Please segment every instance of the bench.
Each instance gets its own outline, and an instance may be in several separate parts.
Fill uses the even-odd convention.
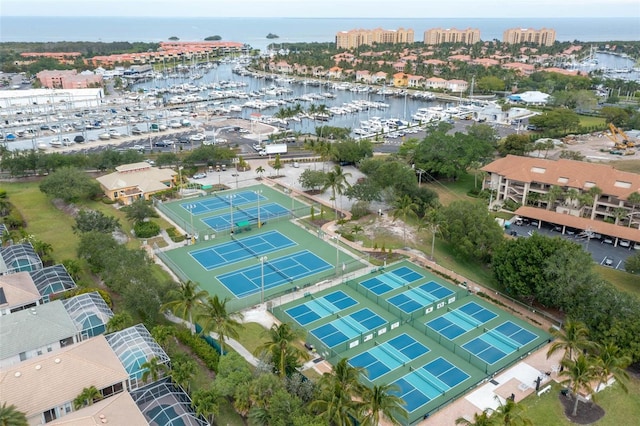
[[[545,393],[551,390],[551,385],[548,385],[538,391],[537,394],[539,396],[540,396]]]

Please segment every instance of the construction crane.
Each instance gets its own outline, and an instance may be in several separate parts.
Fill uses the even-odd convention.
[[[635,147],[635,143],[619,128],[614,125],[613,123],[609,123],[609,127],[610,133],[606,133],[606,135],[609,139],[613,141],[615,145],[614,148],[619,149],[624,149],[631,148]]]

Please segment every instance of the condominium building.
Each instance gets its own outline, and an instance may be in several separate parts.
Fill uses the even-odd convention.
[[[512,28],[504,31],[503,36],[503,42],[509,44],[514,44],[529,43],[544,46],[550,46],[554,44],[556,37],[556,32],[552,29],[543,28],[539,30],[524,28]]]
[[[640,174],[617,170],[612,166],[564,159],[552,160],[508,155],[489,164],[481,169],[488,174],[482,188],[493,191],[490,207],[496,209],[509,203],[521,205],[514,213],[538,221],[539,225],[558,225],[562,227],[563,233],[567,229],[590,232],[613,237],[616,245],[620,239],[633,241],[640,244],[640,203],[636,200],[640,191]]]
[[[480,30],[476,29],[468,28],[464,30],[460,30],[453,28],[450,29],[436,28],[425,30],[424,35],[424,45],[437,45],[445,43],[460,43],[470,45],[481,41],[480,38]]]
[[[414,42],[414,30],[401,28],[394,30],[385,30],[381,28],[371,30],[357,29],[346,31],[341,31],[336,34],[336,48],[341,49],[349,49],[356,48],[363,45],[373,45],[374,43],[385,44],[399,44],[401,43],[410,44]]]

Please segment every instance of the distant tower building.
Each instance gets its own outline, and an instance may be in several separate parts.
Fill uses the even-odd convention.
[[[554,44],[556,36],[556,30],[544,28],[537,30],[524,28],[512,28],[504,31],[503,36],[503,42],[509,44],[514,44],[529,43],[539,45],[550,46]]]
[[[410,29],[399,28],[398,30],[385,30],[381,28],[371,30],[357,29],[346,31],[341,31],[336,34],[336,49],[349,49],[356,48],[363,45],[372,45],[373,43],[388,44],[410,44],[414,43],[414,31]]]
[[[458,30],[454,28],[448,29],[435,28],[424,31],[424,45],[437,45],[445,43],[461,43],[469,45],[480,42],[480,30],[469,28],[465,30]]]

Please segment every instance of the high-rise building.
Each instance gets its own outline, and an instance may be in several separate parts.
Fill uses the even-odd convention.
[[[449,29],[435,28],[424,31],[424,45],[437,45],[445,43],[461,43],[469,45],[480,42],[480,30],[476,29],[468,28],[464,30],[460,30],[453,28]]]
[[[524,28],[512,28],[504,31],[503,36],[503,42],[506,43],[511,44],[530,43],[538,45],[550,46],[554,44],[556,36],[555,30],[551,29],[543,28],[539,30]]]
[[[384,44],[394,44],[403,43],[410,44],[414,42],[414,30],[401,28],[394,30],[385,30],[381,28],[371,30],[357,29],[346,31],[341,31],[336,34],[336,48],[341,49],[349,49],[356,48],[363,45],[371,45],[375,43]]]

